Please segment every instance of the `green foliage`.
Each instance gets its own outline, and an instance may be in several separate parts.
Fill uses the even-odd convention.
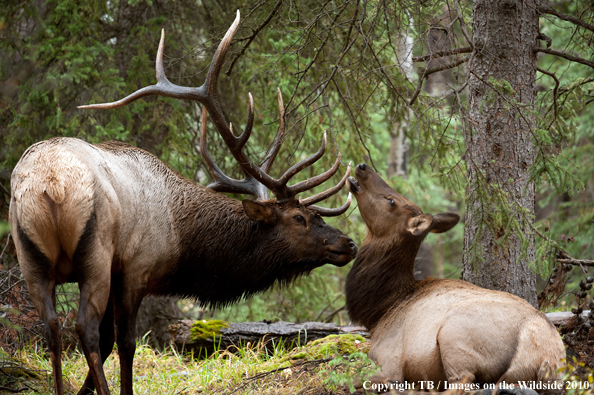
[[[0,239],[4,238],[4,237],[10,233],[10,226],[8,222],[1,220],[0,221]]]
[[[360,335],[346,334],[340,335],[330,335],[312,342],[302,347],[293,350],[287,357],[292,360],[302,359],[311,361],[312,360],[319,360],[336,356],[350,355],[360,351],[361,345],[366,343],[366,339]]]
[[[322,372],[328,374],[328,377],[324,380],[324,384],[328,385],[332,390],[336,390],[338,386],[346,385],[351,393],[356,392],[355,384],[358,382],[364,382],[380,371],[380,368],[370,359],[366,353],[360,352],[356,352],[346,356],[339,356],[330,361],[329,365],[332,369],[323,370]],[[339,367],[341,369],[335,369]]]
[[[587,369],[584,363],[573,360],[574,361],[569,361],[561,368],[559,372],[561,375],[561,382],[563,383],[564,391],[567,395],[590,395],[594,394],[594,371]]]
[[[20,326],[13,323],[8,319],[4,317],[7,313],[10,314],[15,314],[15,315],[19,313],[18,311],[7,306],[0,306],[0,325],[9,329],[14,329],[21,332],[22,328]],[[0,361],[3,352],[0,348]]]
[[[0,152],[0,164],[11,168],[26,147],[37,141],[58,135],[86,137],[84,130],[88,124],[74,108],[74,101],[85,91],[99,83],[114,87],[122,85],[123,81],[117,75],[117,71],[105,64],[114,54],[113,47],[101,41],[97,33],[100,28],[100,16],[106,12],[106,3],[88,2],[83,4],[68,0],[51,0],[46,3],[45,14],[40,14],[41,10],[29,9],[24,13],[20,13],[20,5],[15,4],[2,9],[0,18],[6,21],[4,27],[10,40],[3,41],[2,48],[8,56],[0,64],[0,74],[6,78],[14,78],[19,85],[17,94],[2,97],[5,107],[0,112],[0,116],[5,122],[0,131],[7,147],[12,149]],[[32,24],[37,28],[28,35],[19,31],[19,24]],[[17,40],[15,36],[20,33],[23,40]]]
[[[539,67],[551,73],[555,73],[560,82],[558,88],[554,79],[548,75],[539,73],[538,83],[545,89],[538,95],[537,110],[537,126],[534,131],[535,140],[539,142],[540,149],[531,170],[532,178],[537,184],[540,199],[537,203],[537,210],[549,214],[539,220],[538,228],[541,235],[537,240],[536,262],[546,262],[546,266],[551,267],[557,264],[554,259],[560,250],[580,259],[592,259],[591,253],[594,247],[594,208],[591,197],[594,186],[594,160],[591,154],[594,141],[594,115],[587,108],[592,105],[588,95],[594,90],[594,81],[591,70],[588,66],[545,55],[539,62]],[[555,23],[542,23],[540,31],[553,39],[552,48],[562,48],[568,52],[587,58],[591,52],[582,39],[576,39],[574,24],[556,19]],[[559,4],[560,11],[570,14],[582,12],[583,6],[582,2]],[[583,38],[592,35],[589,31]]]

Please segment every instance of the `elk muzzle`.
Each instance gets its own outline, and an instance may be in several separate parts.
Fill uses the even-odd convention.
[[[341,234],[333,240],[325,240],[324,243],[326,248],[327,262],[338,267],[343,267],[356,257],[358,248],[352,239],[345,235]]]

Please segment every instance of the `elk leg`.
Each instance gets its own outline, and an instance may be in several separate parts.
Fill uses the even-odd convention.
[[[100,338],[100,347],[101,361],[102,365],[111,353],[115,342],[114,313],[114,306],[112,298],[110,298],[105,312],[99,328]],[[93,394],[95,387],[92,376],[91,371],[89,371],[83,385],[77,395],[88,395]]]
[[[98,395],[109,395],[109,392],[102,365],[100,346],[100,332],[99,328],[108,303],[109,297],[110,282],[109,273],[106,275],[101,275],[100,271],[91,271],[91,263],[87,268],[87,272],[92,272],[97,275],[87,275],[84,280],[79,280],[80,294],[80,302],[76,325],[76,330],[80,339],[82,348],[89,366],[90,373],[97,390]]]
[[[136,320],[139,307],[143,297],[143,293],[139,290],[132,290],[123,287],[124,279],[121,284],[116,284],[114,292],[119,303],[115,306],[115,318],[117,329],[117,337],[118,353],[120,360],[120,395],[133,395],[133,360],[136,348]]]
[[[53,263],[39,249],[27,235],[19,225],[17,225],[17,232],[14,232],[15,245],[17,246],[17,255],[22,272],[27,284],[32,301],[44,325],[44,336],[46,340],[51,361],[54,380],[54,388],[57,395],[64,395],[64,390],[61,363],[61,350],[60,323],[55,308],[55,292],[56,282]]]
[[[34,285],[29,286],[31,296],[38,312],[44,324],[44,334],[48,347],[49,354],[52,366],[54,381],[54,388],[57,395],[64,395],[64,390],[61,363],[61,353],[62,349],[60,331],[60,322],[55,309],[55,281],[44,281],[43,286],[37,287]]]

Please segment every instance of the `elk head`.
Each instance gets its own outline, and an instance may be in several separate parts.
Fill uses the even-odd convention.
[[[357,200],[360,213],[368,228],[371,237],[377,240],[381,239],[394,240],[399,244],[405,240],[420,244],[423,239],[429,232],[440,233],[447,231],[459,222],[459,217],[456,213],[424,214],[421,209],[393,189],[375,172],[367,165],[363,163],[356,166],[355,172],[356,178],[348,177],[348,188]]]

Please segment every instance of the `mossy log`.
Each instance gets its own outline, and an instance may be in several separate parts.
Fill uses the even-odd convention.
[[[170,337],[171,343],[181,350],[191,351],[210,354],[214,350],[232,350],[249,344],[255,345],[262,342],[269,350],[275,345],[282,343],[284,347],[290,349],[330,335],[345,334],[356,334],[369,338],[370,334],[364,326],[338,326],[332,323],[310,322],[296,324],[282,321],[273,323],[265,321],[259,322],[228,323],[220,320],[181,320],[169,326],[168,330]],[[565,324],[573,314],[569,312],[562,313],[550,313],[546,314],[550,321],[557,326]]]
[[[218,320],[182,320],[170,325],[168,330],[173,344],[180,350],[193,351],[201,354],[205,352],[209,354],[214,350],[232,350],[244,346],[249,343],[253,345],[261,343],[268,348],[281,344],[286,348],[290,349],[330,335],[345,334],[355,334],[370,337],[365,327],[357,326],[338,326],[332,323],[308,322],[300,324],[296,324],[282,321],[273,323],[269,322],[253,322],[229,323]]]

